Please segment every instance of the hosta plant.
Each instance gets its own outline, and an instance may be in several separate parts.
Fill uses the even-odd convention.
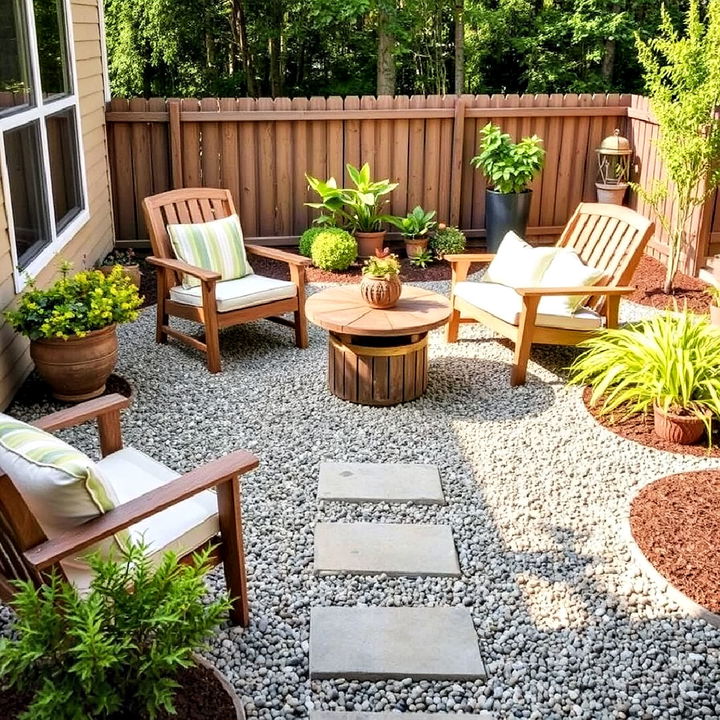
[[[89,560],[93,576],[88,594],[80,595],[75,587],[52,573],[40,588],[26,582],[16,582],[19,591],[11,603],[17,615],[12,637],[0,639],[0,682],[31,696],[29,707],[19,720],[154,720],[161,712],[174,713],[173,700],[178,684],[175,678],[179,671],[194,664],[192,653],[203,645],[230,606],[226,596],[207,603],[204,577],[209,569],[209,551],[198,553],[190,564],[181,564],[173,553],[167,553],[156,568],[152,566],[142,544],[126,546],[119,560],[108,560],[94,554]]]
[[[571,366],[571,382],[591,386],[590,405],[599,407],[602,414],[617,411],[621,418],[647,411],[655,404],[665,413],[696,416],[704,422],[709,436],[712,417],[720,417],[720,331],[704,319],[684,310],[676,313],[666,312],[650,319],[620,328],[603,330],[580,344],[584,351]]]

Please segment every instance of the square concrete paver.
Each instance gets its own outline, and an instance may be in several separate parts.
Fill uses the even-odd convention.
[[[318,492],[318,499],[322,501],[413,503],[418,504],[445,504],[438,468],[432,465],[389,463],[321,463]]]
[[[338,573],[371,574],[384,573],[395,576],[460,576],[460,569],[451,529],[445,525],[414,524],[348,523],[318,523],[315,528],[315,552],[314,569],[317,574]]]
[[[316,607],[311,609],[310,644],[310,677],[315,678],[336,678],[374,680],[389,678],[436,679],[473,679],[486,676],[478,647],[478,640],[469,609],[458,607]]]

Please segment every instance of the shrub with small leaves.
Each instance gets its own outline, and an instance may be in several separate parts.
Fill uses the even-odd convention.
[[[299,253],[306,257],[311,257],[311,252],[312,246],[317,236],[327,230],[322,227],[311,227],[303,232],[299,239]]]
[[[430,239],[429,246],[438,258],[442,259],[445,255],[450,254],[461,253],[465,250],[467,242],[465,235],[456,227],[451,226],[439,225],[437,231]]]
[[[326,270],[341,271],[346,269],[357,259],[358,248],[356,239],[346,231],[339,228],[324,228],[313,240],[311,252],[312,263],[317,267]]]
[[[154,720],[161,711],[174,713],[173,698],[178,685],[175,677],[180,670],[193,665],[192,652],[202,646],[231,604],[225,596],[208,603],[203,599],[207,592],[204,578],[209,570],[209,550],[198,553],[191,564],[180,563],[175,553],[167,552],[157,567],[152,566],[143,544],[127,546],[118,560],[107,560],[95,554],[88,559],[93,575],[88,594],[81,596],[73,585],[52,574],[39,589],[26,582],[16,582],[19,590],[11,604],[17,614],[13,637],[0,639],[0,677],[5,685],[27,693],[33,698],[19,720],[118,720],[122,718]]]

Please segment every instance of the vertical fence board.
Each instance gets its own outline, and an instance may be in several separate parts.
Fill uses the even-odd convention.
[[[257,123],[250,121],[238,123],[238,159],[241,194],[239,212],[244,231],[250,237],[260,235],[258,192],[260,183],[258,174],[259,160],[257,141]],[[239,98],[238,103],[238,110],[246,112],[254,112],[256,101],[251,98]]]
[[[292,168],[294,149],[293,150],[291,122],[286,121],[274,122],[275,138],[275,144],[274,151],[276,155],[275,194],[274,220],[272,235],[283,236],[291,234],[294,228],[292,218],[294,194]],[[287,98],[277,98],[274,103],[275,109],[279,111],[286,111],[291,109],[291,101]]]
[[[275,135],[275,122],[269,120],[253,123],[257,128],[258,141],[257,156],[258,160],[259,206],[259,235],[264,236],[274,235],[275,219],[277,183],[276,175],[277,161]],[[274,101],[269,98],[259,98],[256,106],[258,111],[274,110]]]
[[[391,122],[392,142],[388,149],[392,159],[390,178],[399,185],[391,195],[391,212],[396,215],[401,215],[408,211],[408,179],[409,163],[408,159],[409,149],[409,120],[400,118]],[[405,96],[397,96],[394,101],[394,107],[400,110],[409,108],[409,98]]]
[[[292,225],[291,234],[301,234],[309,223],[307,209],[304,203],[308,201],[307,184],[304,176],[308,166],[308,153],[311,143],[308,130],[309,123],[301,121],[291,124],[292,142],[291,151],[292,180],[294,192],[291,198],[290,207],[292,214]],[[291,110],[305,110],[310,106],[307,98],[293,98],[291,102]]]
[[[425,153],[425,119],[411,119],[409,123],[408,170],[408,191],[407,206],[411,208],[418,204],[422,204],[423,200]],[[418,109],[426,107],[426,100],[424,96],[411,96],[409,103],[411,108]]]

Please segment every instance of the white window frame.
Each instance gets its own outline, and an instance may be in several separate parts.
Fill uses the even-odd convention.
[[[54,259],[89,220],[88,193],[74,42],[71,0],[61,0],[65,15],[64,30],[67,49],[67,70],[70,87],[70,95],[43,100],[33,4],[33,0],[23,0],[35,106],[0,117],[0,172],[10,243],[15,290],[20,293],[26,286],[29,278],[34,277]],[[49,243],[23,268],[19,269],[15,236],[9,178],[4,143],[4,132],[32,123],[37,122],[39,129],[45,208],[50,234]],[[80,210],[58,234],[53,210],[52,195],[52,183],[46,121],[46,117],[67,109],[74,109],[77,154],[80,178]]]

